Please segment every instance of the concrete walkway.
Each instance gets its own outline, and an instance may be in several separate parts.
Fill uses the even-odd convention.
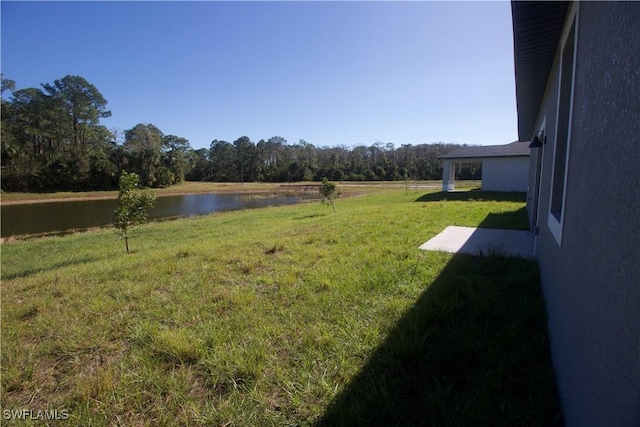
[[[471,227],[448,226],[445,230],[420,246],[420,250],[439,251],[453,253],[462,253],[476,255],[489,252],[509,256],[536,259],[533,252],[534,244],[533,234],[529,231],[515,230],[475,228]]]

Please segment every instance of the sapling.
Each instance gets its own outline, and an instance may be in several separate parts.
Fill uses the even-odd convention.
[[[114,212],[114,225],[118,230],[121,237],[124,237],[127,254],[130,254],[128,241],[129,233],[132,229],[147,222],[148,218],[147,210],[153,206],[156,197],[155,194],[139,190],[138,187],[140,180],[138,174],[122,171],[119,181],[119,190],[117,202],[117,206]]]
[[[337,190],[336,184],[328,181],[327,177],[323,177],[321,185],[320,190],[319,190],[323,198],[322,203],[330,205],[333,209],[334,213],[336,212],[335,208],[334,201],[337,198],[341,195],[341,191]]]

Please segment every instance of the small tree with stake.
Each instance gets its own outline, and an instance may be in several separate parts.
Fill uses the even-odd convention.
[[[114,225],[119,230],[119,234],[124,237],[127,254],[131,254],[128,243],[128,234],[133,228],[146,222],[148,218],[147,210],[152,207],[155,201],[155,195],[150,193],[138,190],[140,179],[138,175],[134,173],[129,173],[122,171],[119,181],[119,190],[117,202],[117,206],[114,212]]]
[[[328,181],[327,177],[324,177],[319,191],[323,197],[322,202],[329,205],[333,208],[334,214],[335,212],[334,200],[341,195],[341,192],[336,188],[336,184]]]

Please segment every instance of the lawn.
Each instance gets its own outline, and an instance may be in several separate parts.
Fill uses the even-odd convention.
[[[449,225],[512,227],[526,228],[523,197],[469,192],[468,196],[452,198],[406,188],[381,188],[336,201],[336,213],[319,203],[215,214],[197,218],[149,224],[132,233],[130,256],[112,229],[2,244],[2,350],[2,410],[65,410],[69,417],[64,425],[488,425],[560,425],[561,420],[549,355],[545,308],[539,290],[537,265],[531,261],[422,252],[416,248]]]

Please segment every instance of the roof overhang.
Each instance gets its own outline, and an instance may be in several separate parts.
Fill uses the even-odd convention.
[[[484,156],[466,157],[462,156],[458,157],[439,157],[440,160],[447,161],[451,161],[457,163],[471,163],[482,162],[486,160],[493,159],[509,160],[523,158],[525,159],[529,157],[529,155],[514,155],[512,156]]]
[[[507,158],[528,157],[530,154],[529,142],[516,142],[518,141],[509,144],[485,146],[471,146],[463,147],[448,153],[439,156],[438,159],[443,160],[447,160],[468,161],[472,162],[479,161],[490,158]]]
[[[511,1],[514,44],[514,57],[519,141],[529,141],[533,135],[536,120],[541,105],[560,39],[565,18],[570,2],[522,1]]]

